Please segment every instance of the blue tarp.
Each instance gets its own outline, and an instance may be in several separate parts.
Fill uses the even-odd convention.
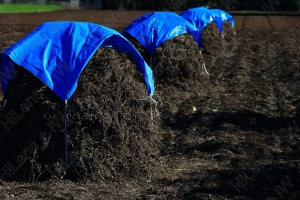
[[[234,22],[233,17],[224,11],[219,9],[208,9],[205,7],[199,7],[197,8],[192,8],[184,11],[179,15],[181,16],[187,20],[196,27],[200,30],[204,29],[208,24],[214,21],[217,25],[221,33],[222,31],[222,22],[228,20],[232,27],[234,26]]]
[[[222,22],[229,20],[227,21],[232,25],[230,26],[234,27],[234,20],[232,16],[226,12],[222,10],[218,9],[211,9],[209,10],[213,13],[213,17],[217,24],[220,31],[222,32]]]
[[[7,89],[7,86],[13,75],[15,64],[20,65],[28,70],[42,81],[51,89],[63,100],[69,100],[76,89],[79,76],[93,55],[100,46],[112,46],[114,49],[127,52],[135,59],[136,63],[144,77],[149,94],[152,96],[154,91],[154,82],[152,76],[152,71],[143,59],[140,54],[132,44],[119,33],[112,29],[102,26],[90,23],[82,22],[46,22],[24,38],[0,54],[0,78],[4,95]]]
[[[213,22],[214,19],[213,19],[211,11],[205,7],[200,7],[196,8],[192,8],[184,11],[179,15],[181,16],[192,24],[200,30],[200,31],[205,28],[205,26],[212,22]]]
[[[138,18],[131,23],[122,33],[123,35],[127,33],[138,40],[150,53],[153,53],[157,47],[158,47],[166,41],[175,37],[186,33],[190,33],[199,46],[200,44],[200,31],[186,20],[175,13],[169,12],[153,12],[144,15]]]

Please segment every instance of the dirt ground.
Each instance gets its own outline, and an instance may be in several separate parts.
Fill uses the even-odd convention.
[[[165,146],[160,153],[161,167],[154,172],[152,177],[141,177],[133,179],[127,179],[120,182],[74,182],[67,180],[49,180],[45,182],[32,183],[8,182],[0,181],[0,199],[221,199],[300,199],[300,193],[300,87],[300,16],[246,16],[239,15],[234,16],[237,41],[231,50],[217,56],[208,56],[204,57],[210,76],[210,83],[197,90],[174,92],[170,90],[162,92],[158,90],[153,98],[166,105],[171,112],[158,108],[163,120],[162,126],[164,139],[161,143]],[[106,11],[84,10],[69,10],[59,12],[38,14],[0,15],[0,52],[13,44],[43,22],[67,20],[78,21],[87,21],[109,26],[120,31],[127,26],[130,21],[145,13],[144,11]],[[0,176],[12,169],[9,163],[5,166],[0,166]]]

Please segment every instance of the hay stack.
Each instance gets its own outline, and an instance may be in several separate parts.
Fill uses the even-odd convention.
[[[190,34],[184,34],[171,39],[162,44],[161,46],[156,49],[152,56],[153,60],[151,66],[154,72],[155,82],[159,89],[161,85],[166,86],[172,86],[184,89],[187,89],[196,85],[204,85],[207,78],[204,72],[202,65],[204,62],[203,57],[200,52],[196,43],[193,38]],[[150,53],[138,42],[133,38],[127,35],[126,37],[132,42],[139,51],[145,60],[150,64]]]
[[[3,96],[1,84],[0,85],[0,105],[2,101],[3,100]]]
[[[153,54],[152,68],[154,72],[156,91],[156,98],[159,102],[159,110],[162,114],[160,116],[163,121],[171,119],[177,113],[181,113],[185,115],[188,115],[192,113],[194,104],[192,102],[189,106],[183,105],[184,100],[189,98],[200,99],[200,96],[204,96],[206,92],[210,87],[210,81],[209,77],[205,72],[202,65],[203,65],[204,61],[197,44],[190,34],[183,34],[167,41],[157,48]],[[146,61],[150,62],[150,55],[141,44],[131,37],[125,36],[131,41],[140,52]]]
[[[0,138],[0,167],[5,166],[10,163],[14,166],[19,166],[18,171],[2,177],[7,180],[38,181],[57,177],[75,180],[116,180],[131,177],[145,177],[150,173],[154,165],[159,146],[159,136],[155,119],[151,121],[151,106],[149,100],[142,100],[149,96],[141,74],[134,63],[129,60],[127,55],[112,49],[100,48],[93,57],[80,76],[77,89],[69,102],[68,114],[69,122],[68,130],[69,134],[69,143],[70,161],[67,175],[64,169],[65,148],[64,139],[64,104],[51,90],[35,77],[20,66],[10,84],[6,96],[7,104],[0,114],[2,121],[13,112],[19,115],[23,114],[15,125],[8,124],[8,130],[1,129]],[[24,112],[27,108],[29,112]]]
[[[236,35],[235,31],[227,20],[226,22],[223,22],[223,32],[221,33],[218,28],[215,22],[213,22],[207,25],[201,32],[201,51],[205,54],[214,56],[218,56],[232,50],[236,43]]]

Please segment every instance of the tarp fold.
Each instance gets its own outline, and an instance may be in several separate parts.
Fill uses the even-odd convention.
[[[150,53],[153,53],[157,47],[158,47],[166,41],[180,35],[187,33],[191,34],[199,46],[200,44],[200,34],[199,30],[183,18],[175,13],[171,12],[153,12],[144,15],[131,22],[128,27],[126,27],[122,33],[124,35],[129,34],[142,44]]]
[[[154,83],[151,70],[135,47],[125,38],[121,34],[114,30],[103,26],[84,22],[46,22],[32,32],[24,38],[12,46],[5,50],[0,55],[0,79],[4,95],[6,92],[8,84],[12,77],[14,72],[14,66],[17,65],[24,67],[42,81],[59,96],[62,100],[66,100],[70,99],[76,89],[79,76],[91,58],[99,47],[104,46],[110,46],[117,50],[129,53],[134,59],[139,69],[143,75],[149,94],[152,96],[154,92]]]
[[[234,27],[234,20],[232,16],[226,12],[222,10],[218,9],[209,9],[205,7],[198,7],[196,8],[192,8],[184,11],[179,15],[181,16],[192,24],[196,27],[201,31],[202,30],[209,24],[212,22],[216,23],[221,33],[222,31],[222,22],[228,20],[232,27]]]

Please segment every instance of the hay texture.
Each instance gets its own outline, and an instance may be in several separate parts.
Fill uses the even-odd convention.
[[[146,60],[153,70],[155,78],[155,82],[158,88],[162,85],[166,86],[166,85],[180,88],[185,89],[192,87],[199,84],[204,84],[205,76],[202,64],[204,63],[203,56],[200,51],[197,44],[193,38],[190,34],[184,34],[169,40],[165,42],[160,46],[156,49],[152,56],[152,62],[150,62],[150,53],[137,41],[133,38],[127,35],[126,37],[132,42],[139,51],[145,60]]]
[[[6,180],[38,181],[56,178],[67,178],[73,180],[117,180],[130,177],[146,177],[153,171],[159,146],[159,135],[156,120],[151,118],[152,114],[152,107],[146,87],[141,74],[136,65],[130,60],[126,54],[109,48],[100,48],[92,58],[80,76],[77,89],[68,103],[69,162],[67,166],[65,162],[64,125],[64,102],[39,80],[23,68],[17,67],[15,75],[9,85],[6,97],[7,103],[0,114],[2,123],[6,120],[15,118],[14,125],[10,123],[7,127],[1,129],[0,138],[0,166],[4,167],[10,164],[19,170],[11,170],[0,178]]]
[[[211,55],[218,56],[232,50],[236,44],[236,35],[235,31],[227,20],[226,22],[223,22],[223,32],[221,33],[218,28],[215,22],[213,22],[207,25],[201,32],[201,51],[205,54]]]

